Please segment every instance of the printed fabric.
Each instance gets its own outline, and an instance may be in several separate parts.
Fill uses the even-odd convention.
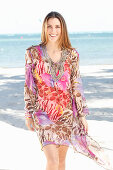
[[[79,54],[74,47],[73,50],[67,49],[62,49],[62,54],[61,58],[58,62],[54,62],[47,54],[46,46],[39,45],[33,46],[27,49],[25,53],[25,82],[24,89],[25,111],[25,116],[28,118],[33,118],[35,126],[35,130],[38,136],[41,146],[42,152],[44,146],[50,144],[56,144],[56,147],[59,147],[61,145],[66,145],[72,147],[74,151],[82,154],[92,159],[101,166],[106,169],[111,170],[111,167],[108,158],[104,152],[103,148],[84,131],[84,128],[79,119],[82,116],[88,116],[89,112],[84,94],[81,77],[80,78],[79,63]]]

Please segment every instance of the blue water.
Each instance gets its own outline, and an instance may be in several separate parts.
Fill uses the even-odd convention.
[[[73,47],[77,48],[78,53],[79,51],[80,61],[80,65],[85,65],[104,64],[113,64],[113,33],[107,32],[109,33],[104,33],[79,33],[69,34],[70,40],[71,42]],[[36,45],[40,42],[41,38],[41,35],[39,34],[16,34],[12,35],[0,35],[0,67],[24,67],[25,63],[25,49],[32,45]]]

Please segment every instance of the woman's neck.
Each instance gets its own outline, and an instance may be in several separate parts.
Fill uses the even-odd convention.
[[[61,47],[60,49],[57,43],[52,43],[48,42],[46,45],[47,50],[52,52],[56,52],[61,51]]]

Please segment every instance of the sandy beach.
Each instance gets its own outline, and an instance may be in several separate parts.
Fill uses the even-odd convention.
[[[24,68],[2,68],[1,66],[0,71],[0,135],[0,170],[44,170],[46,165],[46,159],[43,152],[41,151],[40,146],[36,133],[29,131],[25,125],[24,114]],[[113,165],[113,135],[112,131],[113,127],[113,65],[90,65],[88,66],[80,66],[81,77],[83,82],[84,91],[90,113],[87,117],[88,122],[89,126],[89,132],[90,136],[97,140],[105,150],[108,154]],[[94,163],[95,162],[86,157],[80,154],[73,153],[73,150],[70,148],[67,155],[67,170],[71,170],[80,169],[78,170],[87,169],[98,170],[102,170],[103,168]]]

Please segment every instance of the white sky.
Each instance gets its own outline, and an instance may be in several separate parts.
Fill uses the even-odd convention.
[[[112,31],[113,33],[113,0],[55,0],[24,0],[1,0],[0,7],[0,34],[9,33],[7,34],[14,33],[39,33],[41,32],[42,24],[44,18],[47,14],[48,13],[52,11],[56,11],[61,13],[65,19],[67,24],[68,32],[84,32],[91,31],[95,32],[108,31]]]

